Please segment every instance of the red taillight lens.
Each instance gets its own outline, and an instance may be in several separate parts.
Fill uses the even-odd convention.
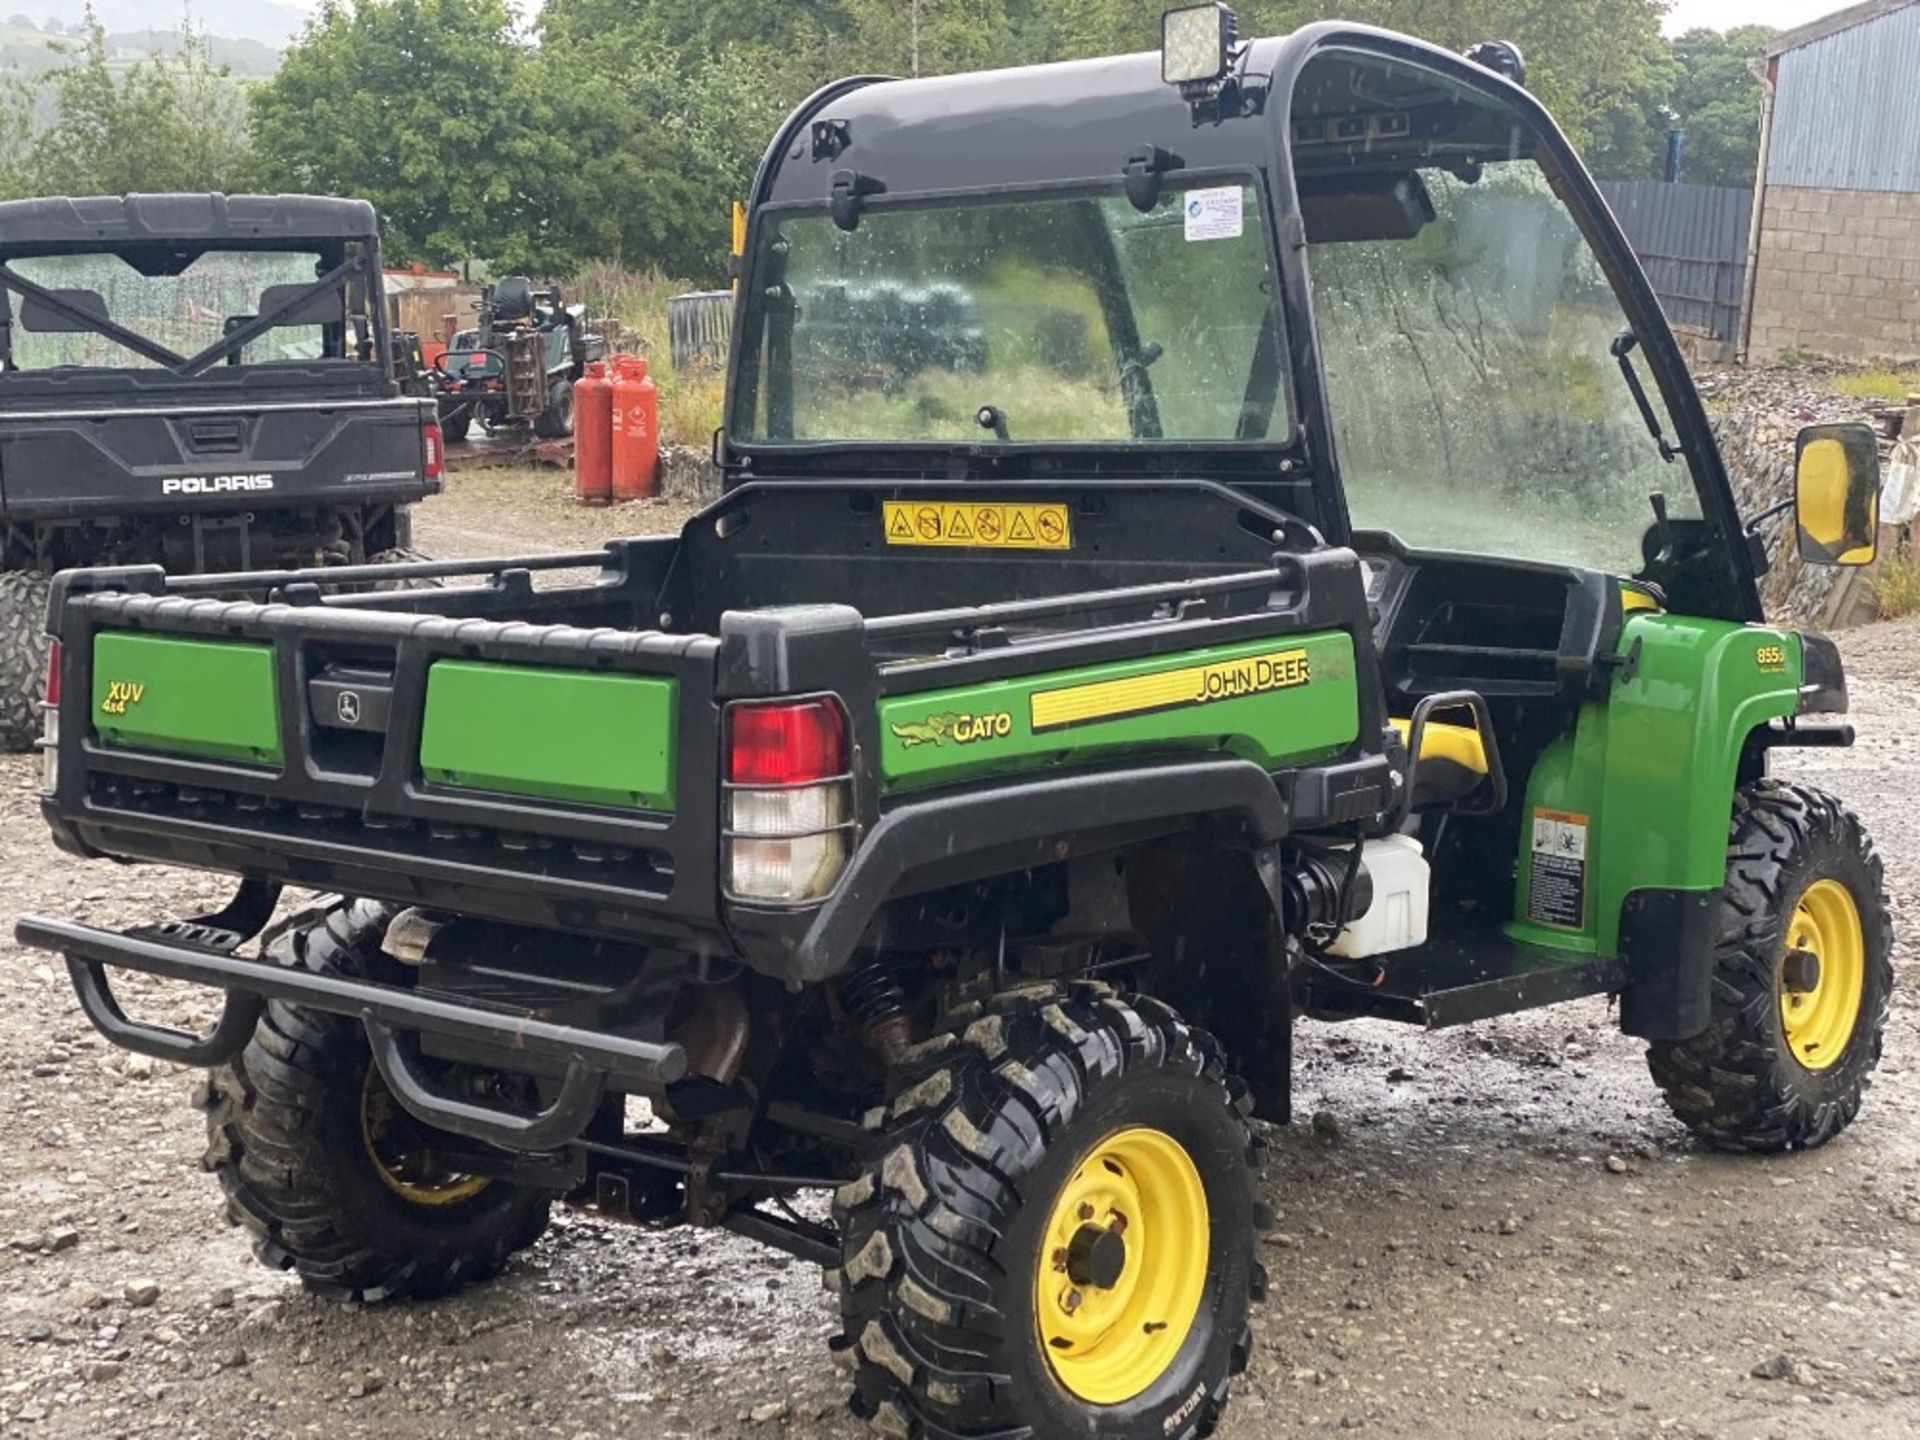
[[[764,704],[736,704],[729,712],[728,779],[736,785],[773,786],[808,784],[843,775],[849,770],[846,717],[840,706],[830,699]]]
[[[431,480],[441,478],[444,467],[443,447],[444,443],[443,433],[438,423],[428,423],[423,428],[423,453],[425,477]]]
[[[49,646],[45,690],[45,701],[51,705],[58,705],[60,701],[60,689],[61,645],[58,640],[52,640]]]

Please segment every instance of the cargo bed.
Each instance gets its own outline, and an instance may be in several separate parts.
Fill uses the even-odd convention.
[[[963,864],[1004,865],[995,826],[1015,848],[1071,834],[1080,847],[1150,814],[1255,811],[1276,839],[1292,809],[1324,819],[1341,805],[1379,804],[1381,719],[1356,709],[1353,636],[1367,622],[1358,566],[1349,551],[1289,552],[1289,519],[1211,485],[1046,489],[1072,529],[1071,549],[980,552],[887,544],[883,527],[912,490],[805,483],[746,487],[695,519],[680,536],[623,541],[583,554],[395,567],[168,578],[156,568],[70,572],[55,589],[63,706],[46,809],[60,843],[77,853],[173,863],[623,940],[736,954],[767,971],[835,969],[867,929],[880,873],[946,884]],[[805,907],[731,901],[722,892],[721,726],[728,702],[807,693],[838,696],[852,727],[855,862],[835,895]],[[1247,690],[1169,717],[1155,687],[1210,684]],[[1183,796],[1131,804],[1111,780],[1120,771]],[[1337,777],[1283,798],[1270,775],[1281,770]],[[991,771],[993,816],[965,816],[970,784]],[[482,583],[370,592],[369,582],[477,580]],[[1026,504],[1019,490],[994,487],[993,504]]]

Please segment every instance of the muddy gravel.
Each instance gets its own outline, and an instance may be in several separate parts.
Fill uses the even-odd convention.
[[[1264,1190],[1277,1218],[1262,1247],[1274,1284],[1256,1323],[1255,1357],[1221,1433],[1225,1440],[1355,1433],[1397,1440],[1443,1437],[1827,1437],[1904,1440],[1920,1432],[1920,767],[1912,739],[1920,704],[1920,625],[1882,625],[1846,636],[1860,745],[1794,759],[1794,772],[1835,789],[1860,809],[1886,855],[1901,947],[1887,1056],[1857,1125],[1825,1150],[1775,1159],[1706,1153],[1667,1115],[1637,1045],[1621,1036],[1597,1001],[1425,1037],[1383,1025],[1301,1026],[1297,1124],[1273,1133]],[[253,1262],[200,1165],[204,1136],[191,1073],[117,1052],[88,1031],[56,966],[0,940],[0,1026],[0,1432],[53,1436],[562,1436],[859,1436],[826,1355],[835,1314],[814,1270],[729,1237],[685,1230],[654,1235],[566,1217],[494,1285],[437,1304],[363,1309],[322,1302]],[[0,759],[0,918],[28,910],[116,925],[196,912],[223,893],[219,879],[63,858],[45,840],[28,759]],[[487,472],[424,507],[417,543],[439,555],[566,547],[679,523],[671,506],[573,511],[555,475]],[[171,986],[134,980],[127,989],[147,1015],[184,1022],[205,1015],[204,1001]]]

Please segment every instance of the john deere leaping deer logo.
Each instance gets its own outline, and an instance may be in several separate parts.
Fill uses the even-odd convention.
[[[101,712],[110,715],[125,715],[131,706],[137,706],[144,697],[145,685],[141,682],[109,680],[107,694],[101,702]]]
[[[890,729],[906,750],[927,744],[942,745],[947,743],[964,744],[1007,738],[1012,731],[1012,715],[1004,711],[976,715],[952,712],[930,715],[923,721],[889,725]]]

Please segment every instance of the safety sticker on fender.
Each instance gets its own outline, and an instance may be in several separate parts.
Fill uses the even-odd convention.
[[[1533,819],[1528,915],[1533,922],[1573,929],[1584,929],[1586,896],[1589,816],[1536,808]]]

